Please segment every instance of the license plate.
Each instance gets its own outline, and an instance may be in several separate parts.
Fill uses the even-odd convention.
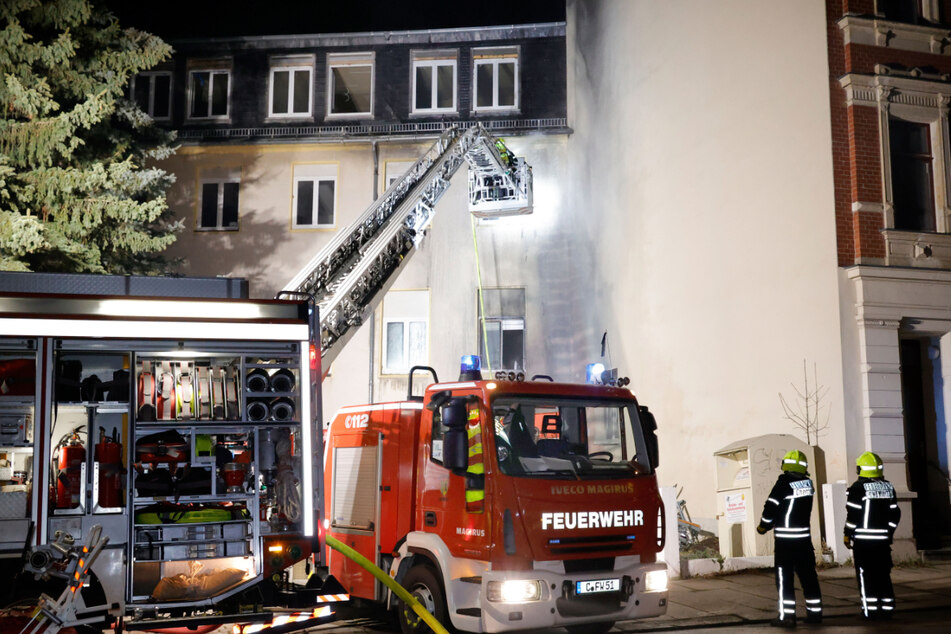
[[[597,580],[576,581],[576,594],[582,594],[619,591],[620,587],[620,579],[600,579]]]

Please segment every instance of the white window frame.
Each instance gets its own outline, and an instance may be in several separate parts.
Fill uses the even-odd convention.
[[[405,375],[411,366],[417,364],[429,364],[430,347],[429,342],[431,333],[430,306],[429,290],[408,290],[389,291],[384,299],[382,311],[381,358],[381,375]],[[399,323],[404,324],[402,341],[403,357],[405,367],[397,367],[389,365],[387,355],[389,343],[388,324]],[[424,359],[409,360],[409,325],[413,322],[424,322],[426,329]]]
[[[327,100],[326,105],[327,119],[338,119],[373,118],[375,102],[375,53],[371,52],[361,52],[363,53],[327,54]],[[334,91],[334,78],[333,69],[340,67],[358,67],[365,66],[370,67],[370,102],[369,111],[350,113],[333,113]]]
[[[473,112],[507,112],[518,111],[520,107],[520,88],[519,50],[515,48],[507,48],[503,49],[473,49],[472,102]],[[499,105],[499,83],[498,76],[500,64],[514,62],[513,95],[514,105]],[[493,104],[489,106],[478,106],[478,68],[484,65],[491,65],[493,69]]]
[[[173,73],[170,71],[143,71],[133,76],[130,88],[130,100],[137,104],[135,94],[136,84],[141,80],[148,79],[149,83],[148,102],[148,106],[145,112],[153,119],[159,121],[170,120],[172,109]],[[168,114],[164,116],[156,116],[154,113],[155,93],[155,77],[163,76],[169,78],[168,97]]]
[[[231,111],[230,107],[233,88],[233,79],[230,59],[216,61],[196,62],[189,65],[187,76],[187,90],[186,119],[193,121],[230,121]],[[194,98],[194,76],[200,73],[209,73],[209,94],[207,115],[196,115],[192,113]],[[228,87],[224,114],[212,114],[215,74],[225,74],[228,78]]]
[[[458,112],[458,62],[455,54],[450,54],[426,51],[412,52],[411,76],[410,87],[411,114],[423,115],[453,113]],[[438,96],[437,69],[441,66],[451,66],[453,70],[452,77],[452,106],[440,108],[435,106],[430,108],[417,108],[416,99],[417,93],[416,88],[417,68],[427,67],[431,69],[433,79],[431,97],[431,103],[436,105]]]
[[[338,183],[338,164],[319,163],[321,164],[297,164],[293,165],[291,208],[291,229],[331,229],[336,227],[339,190]],[[313,209],[313,222],[309,224],[299,224],[297,220],[298,184],[303,181],[309,181],[314,182],[313,194],[314,198]],[[333,218],[331,223],[318,223],[318,206],[319,182],[334,182]]]
[[[198,190],[198,202],[196,224],[196,231],[204,232],[237,231],[240,226],[240,206],[241,202],[240,185],[240,175],[223,175],[221,176],[205,176],[199,179]],[[236,227],[223,227],[224,199],[224,184],[238,184],[238,207],[236,211]],[[201,225],[205,185],[217,184],[217,197],[216,206],[217,214],[216,225],[212,227]]]
[[[487,303],[483,294],[482,300],[477,307],[477,323],[478,327],[477,340],[479,347],[478,354],[486,361],[483,367],[488,367],[491,371],[506,370],[525,371],[525,367],[517,368],[503,367],[502,362],[504,355],[502,333],[507,330],[522,330],[522,347],[520,355],[523,367],[526,365],[527,343],[526,324],[525,288],[499,287],[497,288],[482,288],[482,294],[495,292],[500,293],[508,291],[521,291],[522,304],[521,309],[521,314],[514,313],[506,314],[483,314],[483,309]],[[500,323],[500,358],[496,359],[489,357],[486,349],[487,343],[487,329],[483,325],[489,323]],[[476,299],[480,299],[477,291]]]
[[[314,56],[292,57],[272,58],[270,65],[268,88],[268,118],[285,119],[312,117],[313,113],[314,91]],[[274,77],[276,72],[289,72],[288,93],[288,113],[274,113],[274,100],[275,84]],[[295,84],[296,78],[294,74],[299,71],[308,71],[308,87],[307,91],[308,99],[306,112],[292,112],[294,98]]]

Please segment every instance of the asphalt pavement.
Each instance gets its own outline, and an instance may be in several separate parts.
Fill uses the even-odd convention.
[[[951,632],[951,562],[895,567],[891,573],[896,595],[896,609],[892,621],[867,623],[860,616],[859,597],[853,568],[849,565],[818,570],[823,599],[824,621],[821,626],[806,626],[802,594],[797,581],[798,617],[803,620],[797,629],[843,632],[884,631],[924,631]],[[742,629],[753,632],[770,630],[768,623],[776,614],[777,597],[772,569],[750,569],[737,572],[671,580],[668,613],[660,617],[619,622],[612,632],[653,632],[687,630],[696,631]],[[348,634],[399,631],[381,615],[370,612],[348,613],[349,620],[330,623],[306,630],[313,634],[323,633]]]

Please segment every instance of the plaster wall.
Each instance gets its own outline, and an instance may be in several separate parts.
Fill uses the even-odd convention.
[[[843,384],[833,197],[825,10],[821,0],[791,3],[618,0],[568,1],[569,124],[575,131],[568,143],[568,205],[593,211],[575,239],[592,254],[594,332],[608,331],[609,363],[631,378],[635,393],[657,416],[661,446],[660,483],[682,485],[694,517],[715,515],[714,451],[738,439],[766,433],[799,433],[780,407],[780,392],[794,407],[799,404],[791,383],[802,389],[804,359],[812,387],[814,367],[824,392],[820,420],[829,424],[821,438],[828,481],[850,477],[845,444]]]

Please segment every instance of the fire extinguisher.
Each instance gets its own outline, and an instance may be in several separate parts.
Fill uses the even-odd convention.
[[[56,503],[56,508],[67,509],[77,508],[80,504],[82,489],[82,468],[86,459],[86,452],[77,432],[75,430],[63,443],[59,450]]]
[[[95,460],[98,464],[98,503],[101,508],[113,508],[122,506],[122,477],[125,472],[122,465],[121,456],[121,446],[118,436],[118,431],[114,427],[112,436],[106,436],[105,428],[99,427],[100,437],[99,442],[95,446]]]

